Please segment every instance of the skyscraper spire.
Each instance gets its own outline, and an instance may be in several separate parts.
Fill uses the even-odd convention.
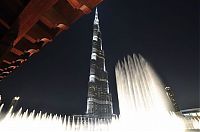
[[[88,86],[88,92],[87,105],[87,109],[86,114],[90,117],[111,119],[111,118],[113,114],[112,97],[109,91],[108,78],[108,74],[105,67],[105,59],[104,52],[102,48],[102,42],[100,29],[99,25],[98,12],[96,8],[94,23],[93,28],[92,53],[90,63],[90,72]]]
[[[96,7],[95,15],[94,24],[97,24],[98,26],[99,22],[98,15],[98,11]]]

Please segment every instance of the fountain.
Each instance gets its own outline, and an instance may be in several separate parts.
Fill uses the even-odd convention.
[[[152,132],[159,131],[157,132],[164,131],[168,132],[171,131],[184,131],[184,123],[182,119],[176,115],[173,111],[173,107],[168,98],[163,85],[160,80],[151,67],[144,59],[140,54],[138,58],[134,53],[132,57],[128,56],[123,62],[118,62],[116,69],[116,74],[117,86],[119,101],[120,113],[119,124],[123,124],[123,130],[134,131],[154,131]]]
[[[44,113],[35,113],[35,111],[29,112],[27,111],[23,113],[21,108],[17,113],[12,113],[12,107],[10,110],[1,120],[3,113],[1,112],[3,105],[0,108],[0,130],[3,132],[64,132],[68,131],[71,132],[89,132],[93,131],[98,132],[183,132],[187,129],[185,124],[186,120],[181,116],[177,115],[173,110],[173,107],[168,98],[164,90],[164,86],[151,67],[144,59],[140,54],[138,58],[134,53],[133,57],[128,56],[123,62],[118,62],[115,70],[116,72],[116,77],[118,94],[120,111],[120,117],[114,117],[111,121],[100,119],[93,119],[82,116],[77,118],[68,116],[61,117],[61,116]],[[195,120],[195,125],[193,126],[190,120],[191,128],[200,129],[199,120]]]

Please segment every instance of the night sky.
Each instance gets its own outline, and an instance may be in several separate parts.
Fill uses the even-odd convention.
[[[109,76],[110,88],[113,96],[114,108],[114,112],[118,113],[116,86],[114,69],[118,59],[122,60],[126,56],[135,53],[141,53],[145,59],[149,61],[166,86],[170,86],[175,94],[175,98],[178,104],[181,109],[200,107],[199,100],[199,55],[198,32],[198,9],[197,0],[169,0],[165,1],[161,0],[129,0],[125,1],[119,0],[105,0],[98,8],[104,49],[106,58],[106,65]],[[92,13],[83,17],[71,25],[70,29],[57,36],[54,41],[45,47],[37,54],[31,57],[28,62],[14,72],[0,83],[0,92],[7,107],[14,96],[21,96],[18,106],[27,109],[39,111],[70,115],[71,114],[84,114],[86,110],[87,84],[88,82],[92,37],[92,28],[94,17],[94,11]]]

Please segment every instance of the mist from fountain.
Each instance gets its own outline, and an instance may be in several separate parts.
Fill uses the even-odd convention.
[[[124,124],[124,130],[137,131],[166,131],[166,132],[173,131],[184,131],[185,129],[184,123],[181,117],[177,116],[173,111],[173,107],[170,100],[167,96],[166,92],[162,83],[154,71],[141,55],[138,56],[133,53],[133,57],[129,56],[122,62],[118,62],[118,63],[115,69],[119,102],[120,113],[119,124]]]
[[[149,64],[148,64],[140,54],[138,58],[135,54],[131,57],[129,56],[122,62],[118,62],[118,63],[115,69],[116,73],[117,88],[119,101],[120,115],[119,117],[115,117],[111,120],[95,119],[84,117],[78,117],[75,121],[75,117],[65,116],[64,117],[45,113],[35,113],[35,111],[29,112],[27,111],[23,113],[21,108],[17,113],[13,113],[11,108],[8,113],[4,116],[2,112],[3,105],[0,106],[0,131],[5,132],[67,132],[65,131],[74,132],[89,132],[93,131],[98,132],[184,132],[186,128],[185,121],[182,117],[173,112],[173,107],[165,92],[164,87],[162,83]],[[198,126],[199,122],[195,120],[196,126]],[[195,126],[191,125],[191,129]]]

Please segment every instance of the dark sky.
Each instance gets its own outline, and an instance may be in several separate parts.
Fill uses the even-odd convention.
[[[114,106],[115,112],[118,112],[114,68],[118,59],[121,59],[129,54],[140,53],[150,62],[166,86],[170,86],[174,92],[176,100],[181,109],[199,107],[199,55],[198,32],[198,10],[197,1],[191,0],[139,0],[135,1],[131,0],[124,1],[120,0],[105,0],[99,7],[100,23],[103,39],[103,46],[106,57],[106,64],[109,75],[110,88],[113,95]],[[31,110],[36,109],[37,111],[41,110],[47,112],[62,114],[83,114],[86,110],[87,85],[89,72],[89,67],[92,39],[92,27],[94,16],[94,12],[83,17],[71,26],[70,29],[62,33],[51,43],[42,49],[41,52],[34,56],[25,64],[0,83],[0,90],[7,106],[13,96],[20,96],[21,98],[18,105]]]

